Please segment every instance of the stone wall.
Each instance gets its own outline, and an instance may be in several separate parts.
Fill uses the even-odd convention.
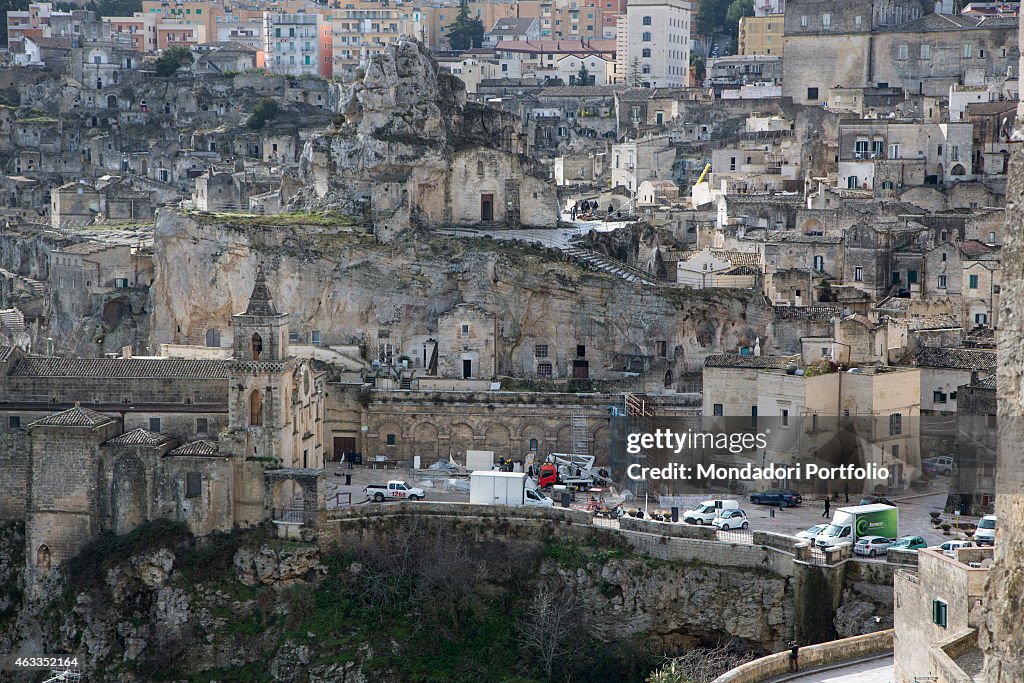
[[[26,433],[20,431],[0,433],[0,520],[23,520],[25,516],[28,486],[30,443]]]

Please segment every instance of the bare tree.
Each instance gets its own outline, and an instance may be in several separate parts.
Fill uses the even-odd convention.
[[[523,645],[537,656],[544,668],[546,676],[550,681],[556,660],[571,654],[572,635],[580,625],[574,615],[578,603],[570,592],[557,592],[542,583],[536,590],[530,601],[528,611],[519,619],[519,628]]]
[[[710,683],[726,672],[751,659],[753,655],[739,653],[725,645],[720,645],[714,648],[696,648],[679,657],[670,659],[661,667],[647,678],[647,683]]]

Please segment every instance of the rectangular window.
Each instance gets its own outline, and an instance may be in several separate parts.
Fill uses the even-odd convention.
[[[549,349],[547,345],[538,344],[540,345],[535,345],[535,358],[547,358]]]
[[[930,45],[926,44],[922,44],[920,47],[920,59],[925,60],[930,59]]]
[[[831,24],[831,17],[830,13],[823,13],[821,17],[822,23],[822,28],[829,28]]]
[[[750,410],[751,418],[751,428],[757,428],[758,410],[757,406],[751,406]]]
[[[723,404],[717,403],[713,405],[713,416],[723,416]]]
[[[889,145],[889,159],[898,159],[900,156],[900,147],[898,143],[894,143]]]
[[[943,289],[947,288],[947,275],[939,275],[937,279],[937,284],[938,288]]]
[[[978,275],[969,275],[969,289],[977,289],[979,281],[978,279]]]
[[[21,416],[8,416],[8,427],[11,429],[17,429],[21,427]]]
[[[577,345],[576,350],[576,355],[578,358],[582,358],[586,357],[586,345]]]
[[[908,47],[905,43],[898,46],[898,52],[897,59],[902,60],[907,60],[909,52]]]
[[[198,436],[206,436],[208,433],[208,418],[196,418],[196,432]]]
[[[149,430],[153,432],[160,432],[161,426],[161,419],[157,417],[150,417],[149,420]]]
[[[469,335],[470,327],[468,324],[463,324],[461,327],[461,335],[463,336],[467,336]]]
[[[863,282],[863,267],[855,267],[854,280],[858,282]]]
[[[818,98],[818,88],[815,87],[813,88],[808,87],[807,90],[807,100],[812,101],[816,101]]]
[[[386,444],[390,446],[396,445],[397,439],[396,435],[392,433],[386,434]]]
[[[947,394],[943,392],[939,391],[935,391],[933,394],[933,403],[938,403],[945,404],[947,401]]]
[[[889,432],[890,436],[900,435],[902,432],[902,415],[898,413],[894,413],[889,416]]]
[[[320,344],[321,340],[321,334],[320,330],[312,330],[310,338],[312,344]]]
[[[656,341],[655,343],[657,356],[663,358],[667,357],[667,343],[664,341]]]
[[[947,604],[940,600],[935,599],[932,603],[932,617],[933,623],[943,628],[947,628]]]
[[[781,422],[783,427],[789,426],[789,412],[786,408],[781,411]]]
[[[188,472],[186,475],[186,489],[185,494],[187,498],[192,498],[201,496],[202,490],[202,476],[200,472]]]
[[[964,58],[968,58],[972,57],[973,53],[973,47],[970,43],[965,43],[962,48],[962,53]]]

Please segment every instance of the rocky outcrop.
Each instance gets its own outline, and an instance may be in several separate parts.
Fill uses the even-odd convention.
[[[454,76],[441,72],[426,46],[416,40],[402,40],[371,60],[361,81],[355,83],[341,96],[342,121],[325,134],[312,136],[300,156],[299,189],[289,203],[294,208],[335,210],[372,223],[379,238],[388,239],[414,225],[465,225],[484,222],[508,225],[556,225],[558,218],[554,186],[534,174],[532,162],[524,156],[518,118],[495,108],[467,103],[464,84]]]
[[[257,549],[241,548],[236,552],[233,561],[236,576],[240,582],[247,586],[264,585],[268,586],[272,585],[285,586],[301,581],[314,580],[326,572],[326,568],[319,563],[320,555],[317,546],[292,547],[279,551],[263,544]]]
[[[749,648],[760,651],[780,647],[793,637],[792,589],[787,579],[770,573],[709,565],[660,562],[641,557],[628,557],[590,563],[578,568],[553,567],[553,573],[570,588],[590,617],[590,629],[604,640],[644,634],[655,639],[665,651],[689,649],[701,643],[731,638],[741,641]]]
[[[460,303],[472,303],[497,316],[499,374],[518,376],[533,372],[533,345],[573,339],[601,359],[623,352],[655,355],[654,339],[666,339],[680,369],[698,370],[707,354],[734,350],[742,339],[751,345],[758,336],[766,353],[772,348],[764,322],[748,322],[748,308],[757,297],[739,290],[644,289],[613,276],[586,270],[565,260],[561,253],[508,242],[447,238],[428,234],[384,245],[357,231],[296,220],[274,226],[271,216],[263,223],[207,218],[164,211],[156,222],[156,280],[153,286],[152,343],[204,343],[207,329],[220,329],[222,344],[230,345],[230,315],[245,309],[257,263],[263,264],[279,310],[290,313],[289,328],[303,336],[310,330],[319,330],[326,344],[376,344],[379,331],[388,330],[391,341],[424,339],[437,333],[438,316]],[[600,378],[601,369],[592,364],[591,377]]]

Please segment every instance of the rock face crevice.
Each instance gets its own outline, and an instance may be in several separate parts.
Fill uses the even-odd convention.
[[[440,70],[424,44],[404,39],[371,60],[362,79],[353,84],[341,97],[341,118],[329,132],[311,137],[302,151],[295,193],[288,202],[292,209],[332,209],[371,222],[379,239],[389,240],[412,226],[472,225],[476,224],[554,226],[558,220],[556,190],[528,157],[519,119],[508,112],[467,101],[463,82]]]

